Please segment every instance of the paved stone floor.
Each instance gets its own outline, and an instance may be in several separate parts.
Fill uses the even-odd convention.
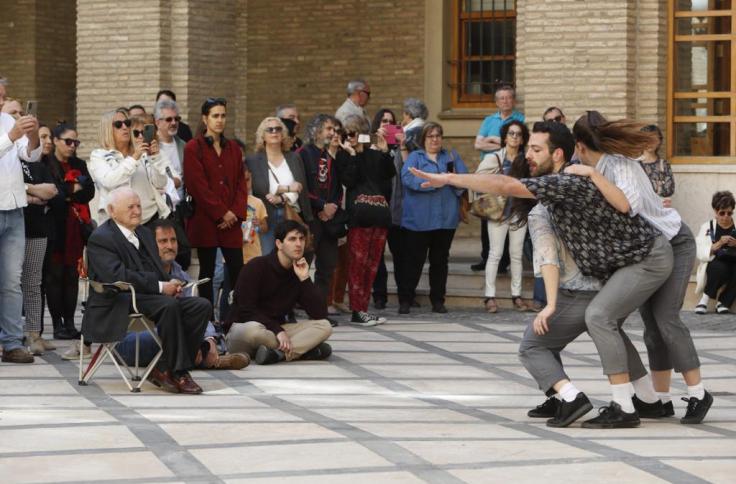
[[[700,320],[686,314],[700,352],[707,388],[715,394],[715,403],[704,425],[683,427],[676,419],[645,421],[639,429],[599,431],[579,428],[552,429],[526,416],[526,410],[544,400],[517,359],[516,352],[523,329],[532,316],[505,311],[492,316],[476,311],[455,311],[440,317],[422,309],[404,319],[386,311],[391,320],[381,327],[364,329],[341,324],[331,339],[335,353],[329,361],[284,364],[233,371],[195,372],[194,377],[207,391],[201,396],[169,395],[147,384],[141,394],[130,394],[108,364],[89,387],[77,386],[77,366],[52,352],[31,365],[0,365],[0,482],[120,482],[334,483],[421,482],[444,483],[474,482],[735,482],[736,468],[736,322],[732,316],[710,316]],[[593,344],[587,336],[572,344],[564,355],[570,374],[598,406],[609,398]],[[673,390],[678,418],[684,411],[684,386],[676,377]],[[630,333],[642,351],[640,324],[632,317]]]

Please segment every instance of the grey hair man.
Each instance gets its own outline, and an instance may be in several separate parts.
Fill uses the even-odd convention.
[[[514,110],[516,99],[515,89],[509,85],[501,85],[495,92],[494,98],[498,111],[495,113],[486,117],[481,125],[475,141],[475,149],[481,151],[481,159],[487,154],[501,148],[501,140],[500,136],[501,128],[513,120],[517,120],[521,122],[525,122],[525,118],[523,114]]]
[[[345,123],[345,118],[350,115],[358,115],[370,119],[364,107],[368,104],[370,98],[371,92],[370,88],[367,82],[361,79],[356,79],[349,81],[346,91],[348,97],[336,112],[335,116],[341,123]]]
[[[184,147],[186,143],[177,135],[181,118],[177,104],[174,100],[161,99],[156,104],[154,110],[154,117],[158,133],[159,146],[164,155],[169,159],[171,166],[171,173],[169,173],[170,182],[166,189],[175,204],[183,198],[183,184],[182,180]],[[172,184],[176,191],[176,195],[170,193]]]

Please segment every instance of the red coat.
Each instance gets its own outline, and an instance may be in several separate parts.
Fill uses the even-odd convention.
[[[203,136],[199,135],[187,143],[184,150],[183,171],[185,187],[194,200],[195,206],[194,215],[188,220],[186,232],[192,247],[199,248],[217,247],[230,248],[242,248],[242,231],[239,223],[226,230],[219,230],[217,226],[226,212],[231,211],[238,217],[239,221],[245,220],[247,216],[247,188],[244,175],[241,149],[235,141],[227,140],[224,144],[219,158],[213,147],[208,145]]]

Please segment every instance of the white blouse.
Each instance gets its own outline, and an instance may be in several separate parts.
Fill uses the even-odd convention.
[[[277,167],[270,162],[268,162],[269,170],[269,193],[276,194],[279,185],[289,187],[295,180],[291,171],[285,159],[282,159],[281,164]],[[283,194],[290,205],[296,208],[298,199],[298,193],[294,192],[288,192]]]

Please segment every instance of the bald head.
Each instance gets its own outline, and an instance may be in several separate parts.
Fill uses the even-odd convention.
[[[108,195],[108,199],[107,210],[111,218],[120,225],[132,231],[134,231],[141,223],[141,209],[140,198],[131,188],[127,187],[120,187],[112,191]]]

